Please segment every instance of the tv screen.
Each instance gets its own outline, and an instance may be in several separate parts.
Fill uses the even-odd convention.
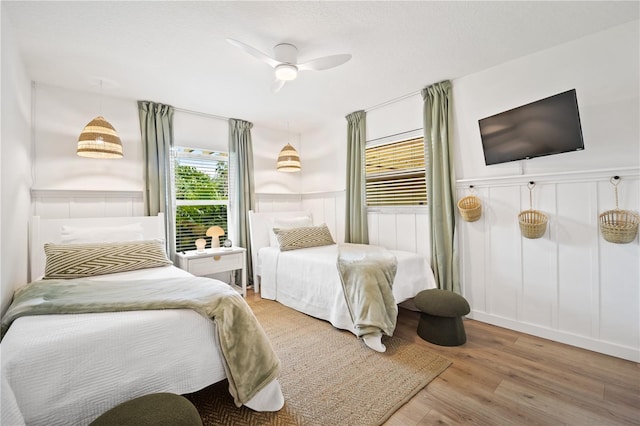
[[[574,89],[479,120],[479,124],[486,166],[489,165],[585,149],[582,134],[575,88]]]

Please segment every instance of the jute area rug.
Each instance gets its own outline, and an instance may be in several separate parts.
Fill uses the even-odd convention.
[[[405,403],[450,365],[450,361],[398,337],[382,338],[388,350],[381,354],[368,348],[351,333],[336,329],[328,323],[305,315],[272,301],[262,300],[252,304],[252,309],[268,335],[281,362],[280,382],[285,399],[285,406],[277,413],[259,413],[245,407],[237,408],[228,392],[228,383],[224,381],[187,396],[197,408],[205,425],[348,425],[359,426],[380,425]]]

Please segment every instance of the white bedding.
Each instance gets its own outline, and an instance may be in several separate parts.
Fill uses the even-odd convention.
[[[222,357],[218,348],[215,324],[192,310],[164,310],[58,315],[44,315],[18,318],[11,326],[0,346],[3,384],[2,401],[2,425],[22,415],[27,425],[85,425],[107,410],[120,403],[142,395],[157,392],[190,393],[226,378]],[[99,280],[132,279],[189,276],[187,272],[172,266],[98,276]],[[269,407],[269,401],[264,401],[263,393],[268,393],[270,398],[281,399],[279,384],[275,381],[254,398],[258,407]],[[8,386],[13,393],[14,401],[10,392],[3,392]]]
[[[348,330],[355,334],[355,330],[347,308],[337,267],[338,245],[332,245],[280,252],[278,248],[266,247],[261,248],[258,254],[261,267],[261,297],[276,300],[283,304],[306,314],[328,321],[337,328]],[[390,250],[397,258],[398,266],[393,287],[393,294],[398,304],[413,297],[422,290],[436,287],[432,271],[424,257],[414,253]]]

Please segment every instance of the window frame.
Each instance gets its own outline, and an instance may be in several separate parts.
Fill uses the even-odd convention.
[[[226,215],[224,224],[217,223],[208,225],[211,226],[218,225],[225,229],[225,238],[228,238],[230,201],[229,196],[230,183],[229,168],[229,153],[221,150],[208,150],[180,145],[171,148],[171,174],[170,176],[172,189],[171,196],[171,200],[174,216],[173,226],[174,228],[174,244],[176,252],[185,252],[184,241],[178,234],[178,207],[217,206],[222,205],[226,207]],[[178,199],[178,192],[176,188],[177,179],[176,170],[180,158],[190,158],[199,159],[205,163],[210,160],[212,167],[215,167],[215,162],[224,161],[227,165],[226,188],[226,199],[221,200],[219,199]],[[203,173],[207,173],[203,170],[199,169],[197,165],[189,164],[182,164],[196,168],[195,169]],[[207,247],[210,247],[210,238],[203,235],[201,238],[207,239]],[[196,250],[194,239],[193,244],[187,250]],[[208,157],[204,153],[208,153],[212,157]],[[182,241],[182,245],[178,244]]]
[[[366,152],[367,148],[370,148],[397,143],[419,138],[424,138],[424,132],[422,128],[409,131],[366,141],[365,148],[362,159],[365,171],[365,193],[366,191],[366,183],[367,179],[366,168]],[[367,201],[367,212],[388,213],[410,213],[417,212],[419,213],[428,211],[428,191],[426,197],[426,202],[421,205],[389,205],[385,206],[377,205],[370,206]],[[426,185],[427,171],[427,162],[425,157],[425,183]]]

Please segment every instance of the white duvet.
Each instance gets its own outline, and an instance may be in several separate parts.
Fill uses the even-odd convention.
[[[23,317],[14,322],[0,344],[2,385],[2,425],[17,425],[21,416],[27,425],[85,425],[115,405],[142,395],[158,392],[191,393],[226,378],[222,357],[218,347],[215,323],[193,311],[176,309],[86,314],[50,315]],[[187,272],[171,266],[100,276],[99,280],[133,279],[190,276]],[[276,398],[281,397],[279,385],[274,381]],[[264,391],[274,394],[273,386],[267,386]],[[260,400],[261,392],[254,399]]]
[[[343,293],[341,280],[337,268],[339,245],[332,245],[280,252],[278,248],[266,247],[259,249],[259,260],[261,264],[261,297],[274,300],[301,312],[330,322],[334,327],[351,331],[356,334]],[[436,287],[435,280],[431,269],[423,256],[409,252],[390,250],[396,257],[398,265],[393,287],[393,295],[398,304],[415,296],[419,291]]]

